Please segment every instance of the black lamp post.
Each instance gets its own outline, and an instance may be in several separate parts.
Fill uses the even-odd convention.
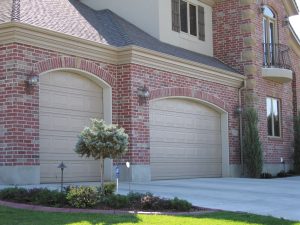
[[[65,168],[67,168],[67,167],[63,162],[63,160],[58,166],[59,169],[61,169],[61,193],[63,190],[63,173]]]

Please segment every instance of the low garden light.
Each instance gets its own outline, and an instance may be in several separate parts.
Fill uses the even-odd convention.
[[[130,175],[129,177],[130,171],[130,165],[131,167],[130,162],[127,161],[126,164],[126,166],[128,170],[127,175],[128,173],[128,186],[129,192],[131,191],[130,188],[131,190],[130,185]]]
[[[63,177],[64,169],[68,168],[67,167],[64,163],[63,160],[58,166],[59,169],[61,169],[61,193],[63,190]]]

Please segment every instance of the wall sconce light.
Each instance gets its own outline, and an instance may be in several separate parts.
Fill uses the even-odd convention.
[[[287,16],[285,16],[283,20],[283,26],[285,26],[289,25],[290,21],[289,23],[289,17]]]
[[[33,86],[37,85],[38,81],[38,76],[32,71],[30,75],[29,74],[27,81],[26,79],[26,83],[29,85],[27,86]]]
[[[236,113],[239,115],[243,113],[243,108],[240,106],[239,105],[236,109]]]
[[[138,92],[137,95],[141,98],[146,99],[150,97],[150,93],[148,87],[147,89],[146,85],[142,86],[144,87],[138,88]]]
[[[259,10],[261,14],[263,14],[265,10],[265,9],[263,2],[260,6]]]

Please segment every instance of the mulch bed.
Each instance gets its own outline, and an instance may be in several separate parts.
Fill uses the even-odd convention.
[[[194,211],[188,212],[161,212],[143,211],[121,210],[110,210],[90,209],[86,209],[64,208],[60,208],[48,207],[36,205],[23,204],[19,203],[3,201],[0,200],[0,206],[3,206],[18,209],[22,209],[35,211],[44,212],[50,212],[71,213],[86,213],[113,214],[139,214],[160,215],[199,215],[207,213],[216,212],[221,210],[215,210],[206,208],[198,207],[194,207]]]

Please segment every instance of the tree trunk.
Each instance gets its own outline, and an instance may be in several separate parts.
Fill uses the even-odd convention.
[[[101,191],[103,194],[104,190],[104,159],[102,155],[100,158],[100,172],[101,186]]]

